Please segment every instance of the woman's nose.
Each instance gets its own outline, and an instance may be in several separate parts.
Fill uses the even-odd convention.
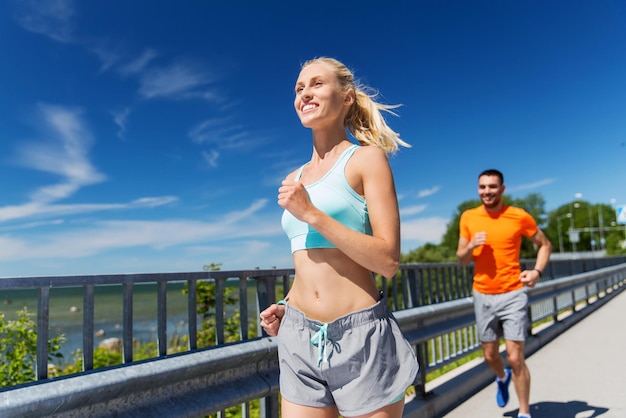
[[[306,87],[304,87],[301,92],[301,95],[302,99],[309,99],[312,97],[311,90],[310,88]]]

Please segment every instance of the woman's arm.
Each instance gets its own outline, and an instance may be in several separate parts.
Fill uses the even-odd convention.
[[[397,199],[393,177],[386,154],[381,150],[372,146],[364,146],[357,150],[346,166],[346,176],[352,187],[366,199],[373,235],[370,236],[350,229],[315,207],[310,201],[302,183],[285,180],[279,191],[279,205],[291,212],[296,218],[309,224],[336,246],[341,251],[358,264],[369,270],[389,278],[394,276],[399,267],[400,249],[400,226]]]

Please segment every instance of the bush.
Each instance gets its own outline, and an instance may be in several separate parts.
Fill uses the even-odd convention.
[[[0,312],[0,387],[6,387],[36,381],[36,364],[37,342],[36,323],[32,319],[26,308],[17,312],[18,316],[16,320],[5,321],[5,314]],[[66,339],[62,334],[48,340],[48,360],[58,359],[64,357],[59,351],[62,344]]]

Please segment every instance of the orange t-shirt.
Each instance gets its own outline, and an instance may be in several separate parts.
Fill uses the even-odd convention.
[[[523,209],[511,206],[505,206],[502,211],[490,214],[481,206],[467,210],[460,217],[460,236],[470,241],[477,232],[487,232],[486,244],[474,248],[472,252],[475,264],[473,288],[480,293],[489,294],[498,294],[513,291],[524,287],[519,278],[521,270],[519,261],[522,235],[529,237],[534,235],[539,230],[534,218]]]

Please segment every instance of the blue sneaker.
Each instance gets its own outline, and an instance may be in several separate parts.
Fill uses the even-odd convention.
[[[497,377],[496,381],[498,388],[496,399],[499,407],[505,407],[509,400],[509,392],[508,387],[510,383],[512,376],[512,372],[510,368],[505,368],[505,377],[504,381],[500,381]]]

